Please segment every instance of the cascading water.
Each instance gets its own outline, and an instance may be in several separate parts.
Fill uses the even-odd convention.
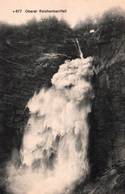
[[[51,81],[53,86],[49,89],[43,89],[37,94],[35,93],[33,97],[29,101],[27,105],[31,114],[26,127],[23,139],[22,147],[20,153],[22,161],[20,166],[15,166],[12,162],[9,164],[7,169],[8,173],[8,185],[7,183],[8,190],[15,194],[54,194],[69,193],[82,178],[83,181],[89,171],[87,156],[88,135],[89,131],[87,123],[87,116],[91,109],[91,105],[90,101],[93,96],[90,81],[93,74],[91,65],[92,61],[91,57],[84,59],[83,57],[80,59],[76,59],[71,61],[67,61],[61,65],[57,73],[53,77]]]
[[[76,41],[78,48],[81,60],[82,58],[83,60],[83,54],[81,50],[80,45],[77,37],[76,40]]]

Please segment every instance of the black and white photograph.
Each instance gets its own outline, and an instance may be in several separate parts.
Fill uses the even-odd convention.
[[[1,1],[0,12],[0,194],[125,194],[125,0],[5,0]]]

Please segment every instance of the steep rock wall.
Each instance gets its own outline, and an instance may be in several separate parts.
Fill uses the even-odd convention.
[[[98,43],[99,55],[95,57],[94,65],[95,67],[95,76],[93,82],[95,93],[95,98],[93,102],[93,108],[92,112],[90,116],[91,123],[90,146],[91,147],[90,152],[90,160],[92,164],[92,170],[94,175],[98,175],[104,172],[106,168],[111,167],[117,162],[125,159],[125,122],[124,118],[125,112],[125,57],[125,35],[121,38],[115,38],[110,42],[102,45]]]

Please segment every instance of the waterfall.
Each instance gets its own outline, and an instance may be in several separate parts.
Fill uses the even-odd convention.
[[[61,65],[58,71],[52,78],[52,87],[48,89],[42,89],[39,93],[35,93],[33,97],[29,101],[27,105],[30,111],[30,116],[25,129],[22,145],[20,152],[21,163],[20,166],[16,166],[11,160],[9,163],[7,169],[8,176],[7,185],[7,190],[14,194],[56,194],[69,193],[74,189],[75,185],[85,178],[89,172],[89,166],[87,156],[88,138],[89,130],[87,122],[87,116],[91,109],[91,99],[93,98],[92,87],[90,81],[93,74],[92,67],[92,57],[84,58],[82,57],[80,46],[79,48],[81,59],[75,59],[71,61],[65,61],[65,63]],[[79,46],[78,40],[77,42]]]
[[[77,37],[76,40],[76,41],[78,48],[81,60],[82,58],[83,60],[83,54],[81,50],[80,45]]]

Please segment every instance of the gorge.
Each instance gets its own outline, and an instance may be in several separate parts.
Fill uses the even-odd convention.
[[[0,43],[0,93],[1,97],[0,108],[0,145],[0,170],[0,179],[2,184],[1,189],[2,193],[5,189],[3,178],[5,176],[5,164],[10,160],[13,149],[16,158],[20,149],[25,126],[29,117],[29,111],[25,106],[36,90],[37,94],[42,88],[49,88],[52,86],[51,79],[58,70],[61,64],[63,64],[65,60],[72,60],[79,57],[79,53],[74,42],[74,38],[78,38],[84,58],[85,57],[93,56],[93,65],[95,73],[91,81],[94,91],[95,96],[92,102],[92,110],[88,117],[89,129],[90,127],[88,155],[90,166],[90,175],[83,185],[81,182],[76,189],[74,193],[88,193],[93,191],[93,194],[107,194],[108,192],[112,194],[124,194],[125,188],[124,189],[125,166],[124,162],[125,156],[125,122],[124,118],[125,112],[125,64],[125,17],[121,14],[111,14],[111,12],[106,15],[96,24],[89,22],[75,29],[71,29],[64,21],[60,22],[55,18],[47,19],[40,22],[33,21],[28,23],[29,24],[20,27],[1,24],[0,29]],[[91,34],[90,29],[95,29]],[[52,33],[54,31],[57,33]]]

